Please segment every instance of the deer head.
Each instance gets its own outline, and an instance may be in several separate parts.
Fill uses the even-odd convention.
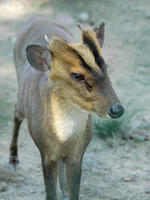
[[[42,47],[38,45],[32,45],[28,46],[26,50],[27,58],[29,62],[36,70],[44,71],[51,70],[49,77],[51,81],[53,91],[61,98],[63,98],[68,102],[77,106],[82,109],[87,111],[96,113],[99,117],[105,117],[109,116],[113,118],[118,118],[123,114],[124,110],[111,84],[107,71],[107,65],[104,60],[101,49],[103,45],[104,39],[104,22],[98,27],[93,30],[90,28],[82,29],[82,42],[79,44],[75,44],[67,43],[64,39],[57,37],[53,37],[49,43],[48,48]]]

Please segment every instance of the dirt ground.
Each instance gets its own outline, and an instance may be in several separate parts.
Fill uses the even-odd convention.
[[[133,93],[139,96],[136,100],[140,105],[149,106],[149,92],[145,92],[144,86],[149,84],[150,69],[148,68],[150,63],[149,58],[150,46],[149,31],[150,27],[148,23],[150,22],[150,0],[98,0],[92,1],[88,0],[78,1],[61,0],[41,1],[34,1],[34,4],[29,1],[14,1],[0,0],[0,98],[4,105],[3,110],[0,110],[1,114],[6,114],[7,118],[7,123],[0,129],[0,200],[45,200],[45,192],[40,161],[39,153],[29,135],[25,121],[21,129],[19,143],[19,154],[20,164],[18,168],[15,172],[10,169],[8,165],[9,151],[9,146],[11,138],[13,106],[16,100],[17,88],[16,76],[13,62],[12,49],[16,34],[27,19],[34,15],[40,15],[49,17],[53,20],[65,26],[74,33],[78,40],[80,36],[80,30],[74,25],[81,20],[80,14],[84,12],[88,13],[88,17],[85,22],[89,25],[97,25],[104,21],[106,22],[106,31],[105,44],[103,50],[104,56],[111,68],[109,69],[113,83],[122,102],[126,104],[126,99],[133,96]],[[150,200],[150,145],[149,141],[138,143],[121,139],[116,137],[105,140],[101,140],[96,137],[94,137],[85,154],[83,165],[83,177],[82,175],[80,198],[82,200]],[[138,83],[126,86],[127,78],[130,84],[130,79],[135,79],[144,81],[143,85]],[[150,109],[148,106],[145,112],[144,119],[150,121]],[[122,95],[121,88],[127,86]],[[143,68],[147,72],[143,74]],[[138,70],[135,69],[138,65]]]

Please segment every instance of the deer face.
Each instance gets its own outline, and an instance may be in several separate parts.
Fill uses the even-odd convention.
[[[27,47],[27,57],[31,65],[35,68],[39,70],[46,71],[51,65],[51,70],[50,77],[53,91],[61,98],[65,99],[65,101],[69,103],[77,106],[82,109],[87,111],[96,113],[99,117],[105,117],[109,116],[113,118],[118,118],[123,114],[124,110],[111,84],[107,71],[107,66],[102,56],[101,49],[103,44],[104,36],[104,24],[94,29],[94,31],[88,27],[86,30],[82,30],[82,44],[68,44],[61,38],[54,37],[51,41],[47,49],[44,48],[37,45],[32,45]]]

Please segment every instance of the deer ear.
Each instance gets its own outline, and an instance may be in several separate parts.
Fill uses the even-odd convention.
[[[104,41],[104,33],[105,29],[104,31],[105,27],[105,23],[104,22],[100,24],[102,25],[96,27],[93,29],[95,33],[101,48],[102,48]]]
[[[51,55],[51,54],[47,48],[45,47],[43,47],[39,45],[31,45],[27,46],[26,50],[26,54],[28,62],[32,65],[33,68],[39,71],[41,71],[45,72],[49,70],[50,70],[50,64],[52,60]]]

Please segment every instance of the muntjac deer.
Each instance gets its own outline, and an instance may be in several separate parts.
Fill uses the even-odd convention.
[[[27,119],[28,128],[32,138],[40,152],[46,191],[46,200],[56,200],[59,196],[63,199],[78,200],[79,196],[82,160],[84,153],[92,137],[91,125],[91,114],[94,113],[101,117],[106,117],[117,118],[121,116],[124,110],[118,98],[113,89],[107,73],[107,66],[102,55],[101,48],[103,44],[104,36],[104,22],[93,30],[90,28],[80,28],[82,32],[82,40],[80,44],[75,43],[72,34],[62,27],[53,23],[47,19],[38,17],[30,19],[19,34],[16,41],[14,51],[14,57],[17,74],[19,90],[18,93],[18,101],[15,108],[13,136],[10,149],[10,158],[9,163],[15,167],[18,163],[17,143],[19,128],[22,122],[23,118]],[[58,193],[58,186],[60,187],[62,193]],[[49,37],[49,43],[44,39]]]

